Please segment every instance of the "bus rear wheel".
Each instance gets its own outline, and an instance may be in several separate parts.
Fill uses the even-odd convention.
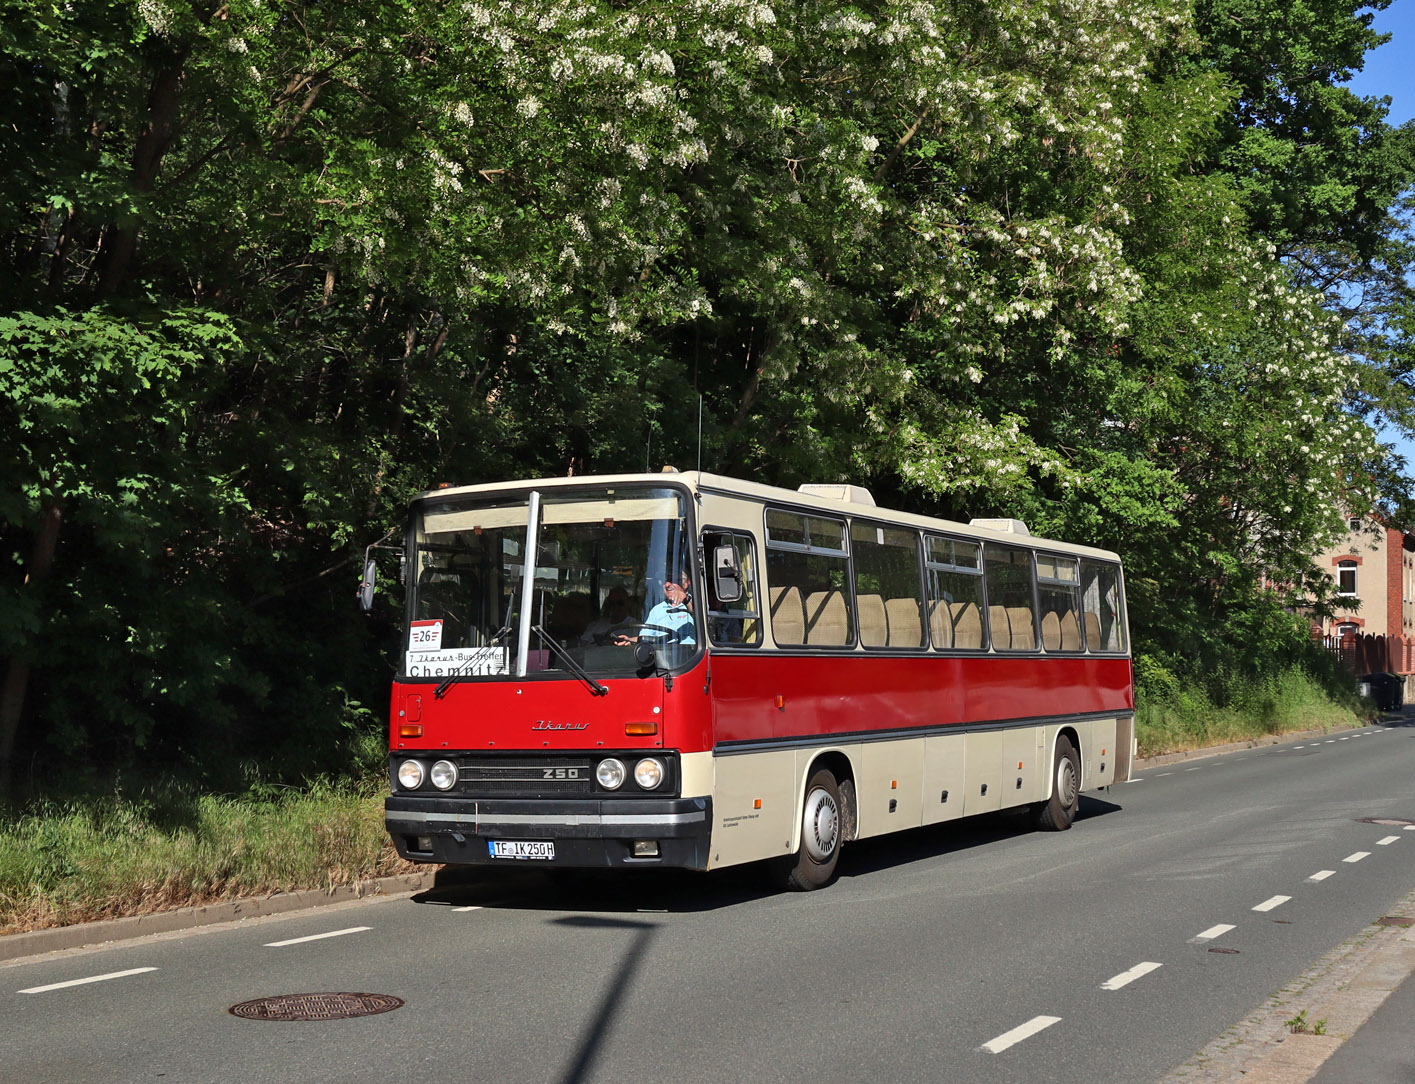
[[[1078,812],[1081,773],[1079,754],[1070,739],[1065,734],[1057,738],[1054,762],[1052,792],[1050,799],[1037,805],[1036,823],[1041,830],[1062,831],[1070,828]]]
[[[810,891],[826,885],[834,875],[840,851],[844,818],[839,785],[833,773],[826,767],[813,772],[806,787],[801,819],[801,839],[796,852],[773,861],[774,878],[780,886],[797,891]]]

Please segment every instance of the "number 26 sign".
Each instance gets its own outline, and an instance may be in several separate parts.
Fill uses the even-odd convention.
[[[443,619],[412,621],[410,625],[410,636],[409,651],[436,651],[441,649],[441,644],[443,625]]]

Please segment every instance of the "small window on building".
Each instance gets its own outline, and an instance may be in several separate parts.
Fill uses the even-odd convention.
[[[1345,561],[1338,564],[1337,579],[1338,594],[1342,595],[1353,596],[1357,594],[1357,586],[1356,582],[1357,566],[1354,561]]]
[[[1362,527],[1362,519],[1359,517],[1352,517],[1348,520],[1348,524],[1350,531],[1355,532],[1360,531]]]

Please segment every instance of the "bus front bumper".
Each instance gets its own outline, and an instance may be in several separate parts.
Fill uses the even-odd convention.
[[[447,798],[398,795],[385,798],[385,824],[400,856],[411,861],[465,865],[484,864],[594,868],[661,866],[706,870],[712,821],[710,797],[631,800],[564,799],[542,800]],[[507,847],[519,843],[550,843],[551,847]],[[657,854],[644,854],[647,844],[656,844]]]

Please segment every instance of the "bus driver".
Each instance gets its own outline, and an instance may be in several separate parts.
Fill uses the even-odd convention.
[[[692,598],[689,588],[690,579],[688,572],[684,572],[676,579],[668,579],[664,585],[664,600],[654,605],[644,620],[644,625],[637,636],[618,635],[614,643],[621,645],[636,643],[642,639],[657,640],[665,639],[690,646],[695,646],[695,628],[691,606]]]

